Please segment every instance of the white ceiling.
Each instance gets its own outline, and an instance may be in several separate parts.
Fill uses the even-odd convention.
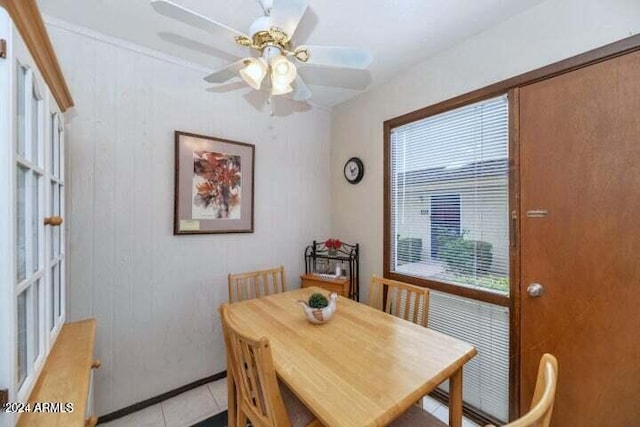
[[[544,0],[310,0],[310,5],[294,38],[294,43],[363,47],[371,52],[374,59],[368,71],[306,67],[301,73],[313,92],[312,102],[325,106],[336,105],[360,93],[363,86],[369,88],[383,83],[407,67],[422,61],[435,53],[539,3]],[[42,13],[78,25],[178,57],[214,70],[234,60],[235,56],[228,54],[230,48],[206,33],[157,14],[151,7],[148,0],[38,0]],[[263,13],[257,0],[173,0],[177,3],[243,32],[248,32],[249,25]]]

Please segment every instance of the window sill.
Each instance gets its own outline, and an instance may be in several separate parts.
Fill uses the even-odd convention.
[[[47,359],[36,383],[28,399],[32,409],[32,413],[25,413],[20,416],[17,426],[48,426],[53,425],[76,426],[85,426],[92,368],[94,363],[93,353],[96,329],[96,322],[94,318],[86,320],[64,324],[56,341]],[[66,402],[73,403],[73,412],[33,412],[35,402],[60,402],[63,410]]]
[[[510,296],[495,292],[487,291],[479,289],[450,284],[434,281],[428,279],[386,271],[384,277],[419,286],[426,287],[432,290],[480,301],[507,307],[510,307]]]

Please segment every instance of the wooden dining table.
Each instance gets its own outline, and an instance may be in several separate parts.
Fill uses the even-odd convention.
[[[234,303],[229,306],[229,314],[244,332],[269,339],[276,371],[279,378],[312,412],[325,426],[350,427],[384,426],[390,423],[445,380],[449,379],[449,425],[456,427],[462,426],[462,372],[464,364],[476,355],[476,350],[471,344],[430,329],[412,323],[346,298],[338,298],[336,311],[327,323],[319,325],[308,323],[297,300],[306,300],[314,292],[328,293],[318,287],[309,287],[260,298]],[[229,426],[235,419],[235,392],[232,378],[229,379]]]

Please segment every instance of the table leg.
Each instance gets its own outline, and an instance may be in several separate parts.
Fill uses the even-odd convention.
[[[449,379],[449,425],[452,427],[462,427],[462,367],[455,371]]]

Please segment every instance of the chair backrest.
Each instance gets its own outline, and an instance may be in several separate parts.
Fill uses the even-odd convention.
[[[426,327],[428,322],[429,300],[429,289],[412,285],[397,281],[383,278],[373,275],[371,281],[369,291],[369,305],[373,307],[412,322]],[[386,301],[385,298],[385,288],[386,290]]]
[[[231,303],[278,293],[286,292],[286,281],[284,267],[280,267],[271,269],[252,272],[228,275],[229,302]]]
[[[223,304],[220,309],[228,361],[238,392],[238,404],[242,418],[247,417],[255,427],[287,427],[291,426],[278,384],[268,338],[263,337],[259,338],[250,336],[240,331],[228,312],[228,304]],[[240,419],[239,423],[244,423],[245,419]]]
[[[520,418],[504,426],[505,427],[549,427],[551,419],[555,397],[558,375],[558,370],[557,359],[552,355],[547,353],[542,356],[539,366],[537,379],[534,393],[529,412]]]

